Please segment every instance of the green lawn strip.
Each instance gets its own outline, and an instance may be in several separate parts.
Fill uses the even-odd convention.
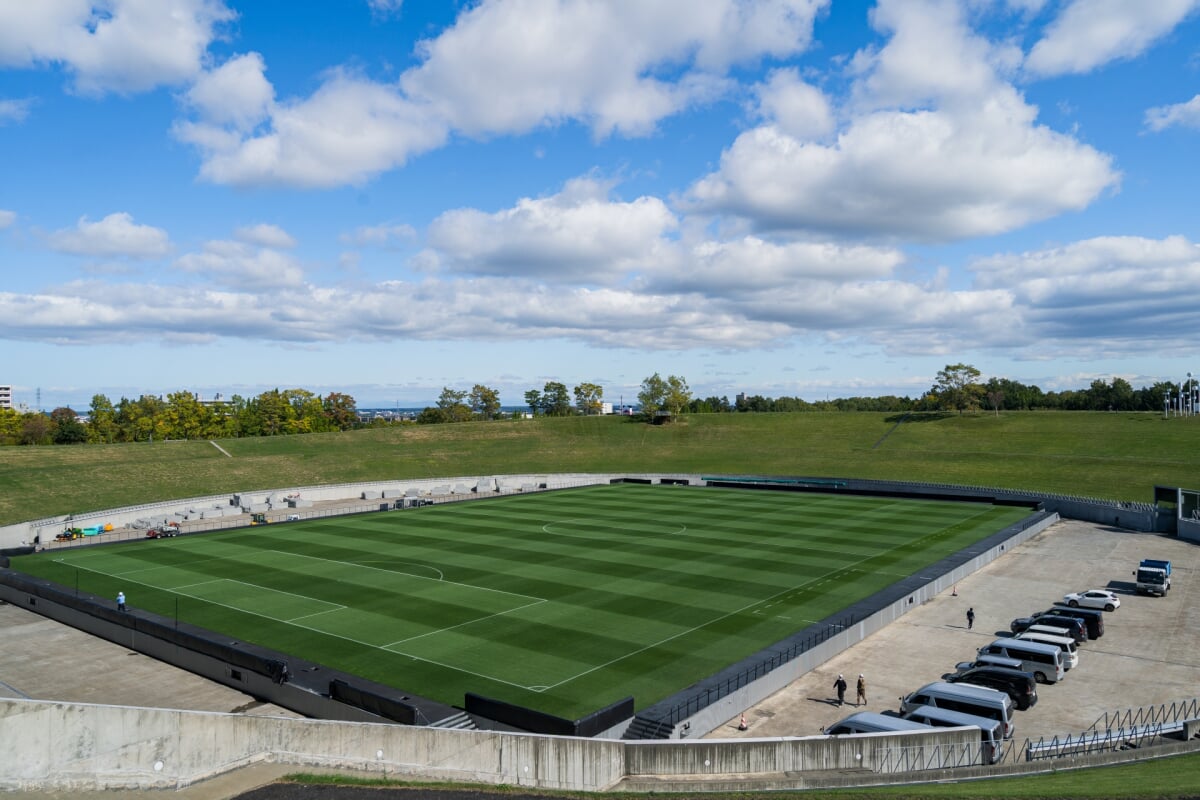
[[[923,800],[927,798],[960,798],[964,800],[989,800],[1005,798],[1027,798],[1035,800],[1189,800],[1197,796],[1196,786],[1200,786],[1200,754],[1188,754],[1118,765],[1003,778],[832,790],[770,791],[771,798],[834,798],[841,800],[888,798],[895,800]],[[407,789],[440,789],[471,792],[473,796],[535,795],[547,798],[597,798],[595,793],[576,793],[533,789],[526,787],[436,782],[417,782],[323,774],[298,773],[284,776],[283,781],[319,786],[338,785]],[[704,792],[705,800],[761,800],[765,793]],[[657,791],[652,793],[619,793],[622,798],[691,798],[697,795]]]
[[[1188,487],[1200,470],[1200,426],[1187,419],[1162,420],[1161,415],[1088,412],[1005,412],[1000,414],[924,417],[914,414],[895,427],[896,415],[868,413],[691,414],[675,425],[652,426],[624,417],[561,418],[385,428],[339,433],[219,441],[235,457],[227,458],[206,442],[167,442],[77,446],[0,448],[0,524],[164,500],[255,490],[370,480],[394,481],[401,486],[405,479],[566,472],[639,471],[854,477],[1000,487],[1149,502],[1154,484]],[[894,426],[878,449],[874,445]]]

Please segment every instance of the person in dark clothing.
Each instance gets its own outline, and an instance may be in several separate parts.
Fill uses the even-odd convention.
[[[859,674],[856,687],[857,691],[856,706],[860,705],[865,705],[867,702],[867,687],[864,674]]]
[[[972,606],[966,613],[966,616],[969,630],[973,629],[973,625],[975,618],[975,613]]]
[[[844,705],[844,699],[847,688],[847,683],[842,674],[839,674],[837,679],[834,683],[834,687],[837,692],[838,706]]]

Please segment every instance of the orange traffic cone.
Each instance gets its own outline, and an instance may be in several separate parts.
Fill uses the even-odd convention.
[[[740,716],[740,721],[738,727],[738,731],[744,731],[748,729],[748,725],[744,713]]]

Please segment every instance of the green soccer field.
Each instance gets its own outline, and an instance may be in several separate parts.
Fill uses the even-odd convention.
[[[124,590],[132,607],[143,608],[457,706],[469,691],[573,719],[632,694],[639,710],[1026,516],[1026,509],[966,503],[728,489],[624,484],[433,506],[414,510],[290,523],[170,539],[53,551],[14,559],[13,568],[106,598]]]

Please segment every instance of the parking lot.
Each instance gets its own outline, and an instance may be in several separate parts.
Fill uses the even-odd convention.
[[[1200,681],[1200,596],[1192,580],[1200,563],[1200,546],[1156,535],[1132,533],[1076,521],[1063,520],[974,575],[846,651],[746,712],[747,731],[739,731],[739,716],[711,732],[707,738],[807,736],[857,710],[896,711],[900,697],[954,669],[955,663],[973,659],[976,649],[1009,632],[1011,619],[1048,608],[1068,592],[1103,587],[1120,595],[1122,607],[1105,615],[1105,636],[1079,645],[1079,664],[1059,684],[1038,686],[1039,702],[1030,710],[1017,712],[1015,740],[1079,733],[1109,712],[1196,698]],[[1132,573],[1142,558],[1167,559],[1173,563],[1173,587],[1166,598],[1135,595]],[[858,709],[853,705],[855,680],[861,672],[868,681],[868,702]],[[837,707],[833,684],[840,672],[848,681],[847,706]],[[966,611],[973,607],[976,615],[973,631],[967,628]]]

